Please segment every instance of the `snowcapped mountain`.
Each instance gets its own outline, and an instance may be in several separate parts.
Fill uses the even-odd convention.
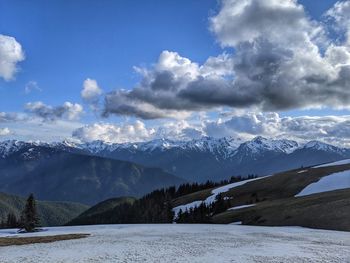
[[[288,154],[291,153],[299,147],[298,143],[296,141],[286,140],[273,140],[264,138],[260,136],[258,136],[252,140],[244,143],[240,145],[240,149],[244,149],[252,154],[259,154],[265,151],[272,151],[284,153]],[[238,148],[236,152],[240,151],[238,150]]]
[[[8,158],[14,153],[20,153],[21,158],[27,160],[38,158],[43,151],[47,153],[58,150],[66,152],[82,154],[133,162],[151,167],[158,167],[181,178],[192,181],[219,180],[236,175],[256,174],[261,175],[297,168],[301,166],[308,166],[330,161],[335,161],[350,157],[350,150],[334,146],[317,141],[313,141],[300,145],[295,141],[283,139],[268,139],[260,136],[248,141],[244,141],[233,137],[219,138],[204,137],[199,139],[187,141],[176,141],[165,139],[159,139],[146,142],[128,143],[117,144],[100,141],[81,143],[66,141],[55,143],[8,141],[0,142],[0,158]]]
[[[6,141],[0,142],[0,158],[5,158],[15,153],[17,153],[21,152],[24,157],[25,155],[28,159],[29,158],[36,153],[37,153],[36,148],[39,147],[50,147],[50,145],[49,144],[38,141],[30,142],[26,142],[15,140],[10,140]]]
[[[343,148],[341,148],[328,144],[318,141],[311,141],[307,143],[302,147],[305,149],[310,149],[327,152],[332,152],[341,154],[347,151],[349,149]]]

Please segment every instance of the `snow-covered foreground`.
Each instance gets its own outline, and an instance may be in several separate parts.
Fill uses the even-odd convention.
[[[50,228],[45,232],[32,234],[37,235],[49,235],[71,233],[91,233],[89,237],[77,240],[61,241],[53,243],[6,247],[0,247],[0,262],[33,262],[37,263],[44,262],[168,262],[300,262],[350,262],[350,233],[307,229],[292,227],[262,227],[227,225],[115,225]],[[0,237],[12,236],[11,231],[1,230]]]

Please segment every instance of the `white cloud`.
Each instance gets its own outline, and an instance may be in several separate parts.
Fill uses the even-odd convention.
[[[0,75],[4,80],[8,81],[14,78],[15,73],[18,71],[17,64],[19,62],[24,60],[25,58],[24,52],[20,43],[18,43],[14,37],[4,35],[0,34]]]
[[[24,116],[20,116],[20,114],[16,113],[0,112],[0,123],[5,122],[18,121],[24,118],[22,117]]]
[[[99,140],[116,143],[133,142],[149,140],[153,138],[155,131],[154,129],[147,129],[142,121],[137,121],[133,124],[116,125],[105,123],[96,123],[91,125],[87,125],[83,127],[76,129],[73,133],[73,137],[78,139],[82,141],[90,141]]]
[[[42,121],[42,118],[38,117],[27,118],[19,121],[12,121],[5,124],[11,132],[8,138],[27,141],[34,141],[39,140],[47,142],[60,141],[71,137],[73,131],[82,126],[83,124],[79,122],[67,120],[62,120],[58,119],[54,121]]]
[[[11,134],[11,132],[9,128],[5,127],[6,128],[0,128],[0,136],[6,136]]]
[[[81,92],[81,96],[84,102],[90,105],[90,106],[93,110],[97,110],[99,101],[103,91],[98,85],[97,81],[89,78],[88,78],[84,81],[83,86],[83,88]]]
[[[25,107],[27,111],[35,116],[36,116],[48,121],[54,121],[58,119],[62,119],[74,120],[79,119],[80,116],[83,112],[83,108],[80,104],[68,102],[65,102],[62,106],[58,106],[54,107],[49,105],[47,105],[42,102],[38,101],[39,102],[33,102],[27,103]]]
[[[34,91],[42,91],[42,89],[41,89],[36,81],[30,81],[28,82],[27,82],[24,89],[26,95],[27,94],[28,94]]]
[[[203,136],[208,136],[216,138],[229,137],[239,138],[247,140],[257,136],[262,136],[272,138],[285,138],[305,142],[313,140],[318,140],[344,147],[350,147],[350,115],[338,116],[316,116],[282,117],[276,112],[261,113],[253,112],[242,112],[216,121],[205,119],[198,123],[184,121],[164,122],[159,122],[150,126],[140,121],[119,125],[104,123],[98,123],[89,125],[76,129],[73,133],[73,137],[83,141],[90,141],[99,140],[116,143],[146,141],[163,138],[175,140],[186,140],[197,139]]]
[[[105,116],[112,114],[134,116],[146,119],[171,117],[177,113],[190,113],[214,109],[225,106],[235,109],[258,109],[265,112],[273,111],[327,107],[337,109],[350,107],[350,40],[339,41],[327,37],[328,25],[322,21],[312,20],[305,11],[303,6],[295,0],[222,0],[219,12],[210,19],[210,28],[222,46],[233,48],[233,52],[209,58],[201,65],[175,52],[163,51],[152,68],[138,68],[138,72],[142,74],[142,80],[132,90],[120,90],[109,93],[105,99]],[[345,29],[337,35],[349,36],[349,12],[350,0],[337,3],[327,14]]]
[[[137,120],[133,123],[127,123],[118,125],[107,123],[97,123],[78,128],[74,131],[72,136],[77,139],[87,142],[96,140],[100,140],[113,143],[137,142],[163,138],[175,140],[189,140],[199,138],[204,135],[200,127],[196,127],[183,120],[179,121],[160,123],[152,127],[147,127],[144,122]]]
[[[257,136],[262,136],[276,138],[285,138],[292,139],[303,142],[313,140],[317,140],[348,147],[350,146],[350,115],[338,116],[309,116],[287,117],[280,117],[278,113],[271,112],[269,113],[247,113],[233,116],[224,120],[214,121],[207,121],[203,127],[204,132],[209,136],[218,137],[229,136],[245,138],[251,138]]]

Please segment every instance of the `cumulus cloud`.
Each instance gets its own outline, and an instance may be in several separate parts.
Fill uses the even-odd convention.
[[[11,134],[11,132],[9,128],[5,127],[6,128],[0,128],[0,136],[6,136]]]
[[[203,131],[201,125],[195,125],[183,120],[175,122],[167,122],[161,125],[156,129],[155,138],[165,138],[175,140],[185,140],[198,139],[206,135]]]
[[[23,119],[23,117],[19,116],[20,115],[16,113],[0,112],[0,123],[9,122],[17,121]]]
[[[170,117],[176,114],[181,117],[181,113],[188,113],[223,107],[259,109],[266,112],[283,110],[326,107],[337,108],[348,108],[350,104],[350,49],[349,40],[338,41],[327,36],[328,28],[327,23],[312,20],[306,13],[303,6],[295,0],[222,0],[220,9],[216,15],[210,18],[210,29],[222,46],[233,48],[234,52],[211,57],[201,65],[181,56],[178,52],[162,51],[158,60],[151,68],[137,68],[138,72],[142,74],[142,81],[130,90],[120,90],[109,93],[105,99],[105,114],[131,115],[146,119]],[[337,4],[325,14],[335,20],[338,27],[343,26],[343,31],[338,33],[348,37],[350,31],[348,10],[350,1],[344,1]]]
[[[188,117],[191,111],[205,109],[201,102],[197,103],[186,97],[185,91],[182,95],[181,92],[187,89],[190,83],[195,83],[205,78],[214,82],[222,79],[223,75],[230,75],[232,62],[228,55],[224,54],[217,57],[210,57],[204,65],[200,66],[196,63],[191,62],[188,58],[181,57],[177,52],[163,51],[160,56],[157,62],[151,70],[143,69],[138,69],[138,72],[142,73],[143,78],[141,82],[138,86],[131,90],[119,90],[108,93],[105,98],[105,115],[114,114],[137,116],[144,119],[152,119],[169,117],[176,118],[184,118]]]
[[[50,121],[54,121],[62,118],[70,120],[74,120],[78,119],[83,112],[83,108],[80,104],[68,102],[65,102],[63,105],[54,107],[49,105],[47,105],[42,102],[38,101],[39,102],[33,102],[27,103],[25,107],[27,111],[37,117],[39,117],[45,120]]]
[[[103,91],[102,90],[98,85],[96,80],[95,80],[88,78],[84,81],[83,86],[83,88],[81,92],[81,96],[84,102],[90,105],[90,107],[94,110],[96,110],[98,108],[98,104]]]
[[[6,81],[12,80],[15,74],[18,70],[17,65],[17,63],[24,60],[25,58],[24,52],[20,43],[18,43],[14,37],[4,35],[0,34],[0,77],[1,77]]]
[[[333,19],[338,30],[343,30],[344,33],[346,33],[348,38],[350,37],[349,33],[350,33],[349,28],[350,30],[350,1],[338,1],[340,2],[336,2],[334,6],[329,10],[326,13],[327,16]]]
[[[145,123],[137,119],[134,123],[119,124],[103,123],[97,123],[81,127],[75,130],[72,135],[76,139],[86,142],[97,140],[100,140],[113,143],[138,142],[164,138],[175,140],[189,140],[199,138],[204,135],[199,127],[195,127],[187,122],[182,120],[182,121],[169,122],[151,127],[147,127]]]
[[[41,89],[36,81],[30,81],[28,82],[27,82],[24,89],[26,95],[27,94],[28,94],[34,91],[42,91],[42,89]]]
[[[257,136],[261,136],[277,138],[288,138],[303,142],[313,140],[319,140],[338,145],[349,147],[350,145],[350,115],[338,116],[310,116],[288,117],[281,117],[278,113],[272,112],[267,113],[247,113],[230,117],[224,120],[219,119],[218,121],[207,121],[203,127],[203,130],[207,136],[218,137],[235,136],[245,138],[251,138]]]
[[[199,122],[189,122],[184,120],[178,121],[158,123],[148,126],[139,120],[134,123],[121,124],[119,125],[107,123],[98,123],[84,126],[77,129],[73,132],[73,137],[82,141],[89,141],[100,140],[115,143],[133,142],[146,141],[163,138],[174,140],[185,140],[198,139],[204,136],[216,138],[229,137],[239,138],[244,140],[248,140],[258,136],[262,136],[270,138],[285,138],[305,142],[313,140],[318,140],[344,147],[350,147],[350,115],[336,116],[310,116],[288,117],[282,117],[276,112],[244,112],[216,120],[216,121],[205,119]]]
[[[151,139],[155,133],[155,129],[147,129],[142,121],[137,121],[133,124],[118,125],[103,123],[97,123],[79,128],[74,131],[72,135],[73,137],[86,142],[97,140],[101,140],[103,141],[117,143],[132,142],[143,141]]]

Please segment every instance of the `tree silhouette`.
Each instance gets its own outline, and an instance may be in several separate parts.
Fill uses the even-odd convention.
[[[37,217],[36,203],[33,194],[30,194],[26,202],[26,204],[21,216],[20,223],[20,230],[28,232],[32,232],[36,231],[38,226],[40,226],[40,223],[38,215]]]

